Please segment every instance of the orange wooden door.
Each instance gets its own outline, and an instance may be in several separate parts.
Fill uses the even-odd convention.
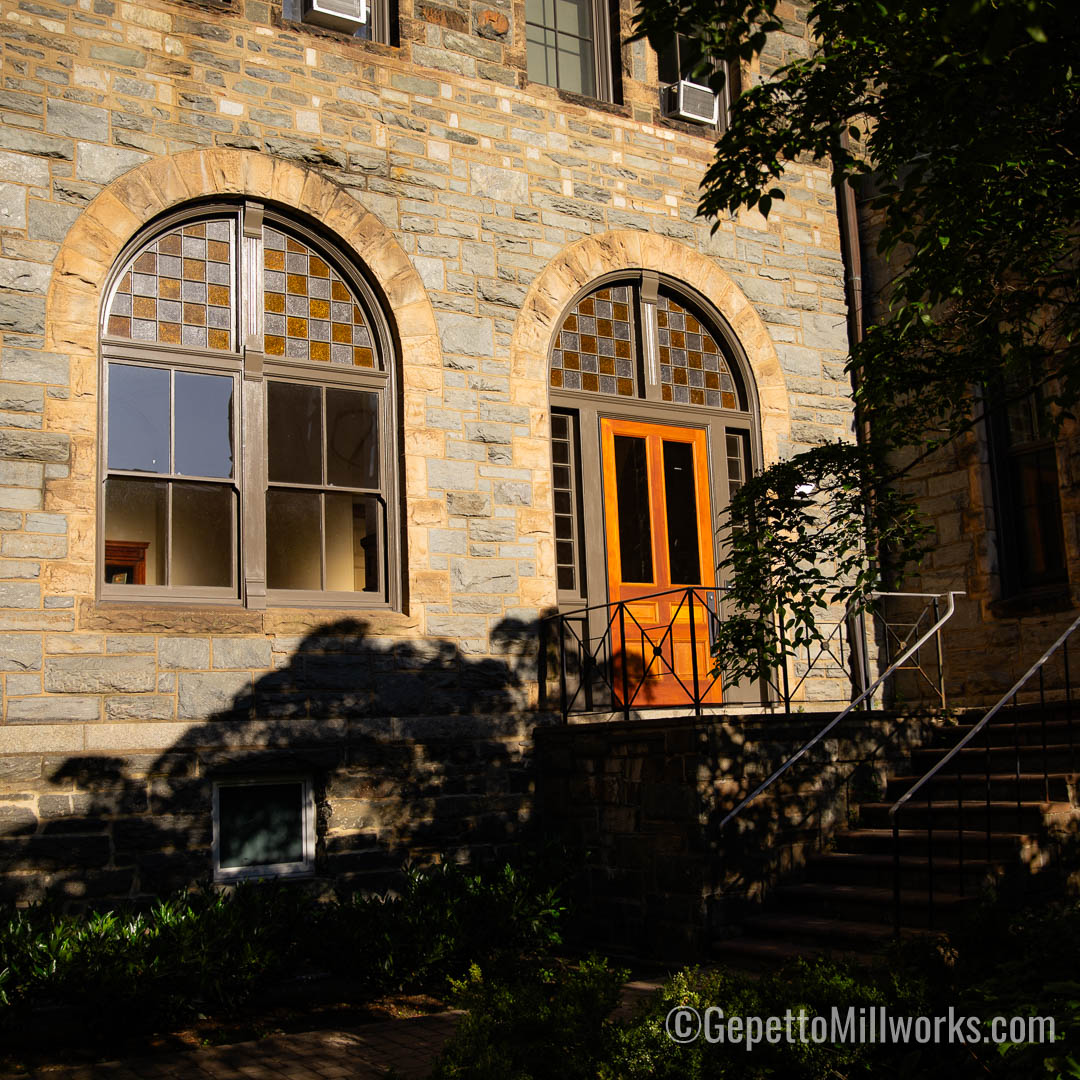
[[[688,704],[694,700],[694,659],[696,654],[697,692],[705,702],[720,702],[720,682],[712,678],[707,601],[716,601],[706,437],[704,430],[605,418],[600,422],[609,601],[627,601],[624,613],[626,645],[622,653],[618,616],[612,625],[616,694],[621,700],[624,664],[630,704]],[[686,589],[696,585],[691,605]],[[680,589],[667,597],[654,595]]]

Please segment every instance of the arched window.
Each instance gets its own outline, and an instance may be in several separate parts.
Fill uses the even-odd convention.
[[[560,605],[568,607],[617,599],[627,581],[657,589],[714,583],[718,549],[716,519],[735,489],[743,483],[756,458],[756,399],[746,361],[734,333],[709,303],[675,281],[647,271],[590,285],[568,308],[553,339],[550,361],[556,559]]]
[[[233,601],[257,608],[266,604],[396,605],[398,601],[395,428],[391,337],[369,284],[343,253],[301,224],[257,204],[197,208],[171,215],[136,239],[122,256],[106,297],[102,334],[103,390],[99,548],[102,598]]]

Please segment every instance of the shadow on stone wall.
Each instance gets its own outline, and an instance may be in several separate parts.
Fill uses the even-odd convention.
[[[769,793],[747,807],[722,834],[718,827],[724,816],[834,714],[804,714],[798,717],[722,717],[698,723],[689,718],[553,727],[537,732],[538,811],[547,836],[588,854],[579,905],[583,930],[594,946],[666,960],[696,958],[715,939],[733,934],[745,916],[762,905],[775,883],[800,879],[808,856],[824,849],[863,799],[881,799],[889,766],[930,735],[925,727],[886,716],[857,714],[801,759]]]
[[[162,751],[72,755],[47,761],[43,782],[35,786],[37,813],[28,808],[0,824],[0,864],[5,899],[25,902],[50,895],[72,905],[103,899],[151,897],[210,878],[212,867],[212,792],[215,779],[311,777],[316,805],[316,875],[321,887],[391,888],[406,861],[424,862],[440,856],[473,861],[499,856],[519,841],[529,821],[532,785],[530,739],[538,716],[528,711],[530,683],[535,686],[535,625],[507,619],[492,634],[492,656],[471,658],[452,643],[432,640],[376,643],[361,620],[344,620],[321,627],[304,638],[286,666],[262,676]],[[145,722],[145,744],[154,745],[153,723]]]

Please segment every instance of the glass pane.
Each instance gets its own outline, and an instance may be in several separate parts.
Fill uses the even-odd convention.
[[[324,258],[304,243],[267,226],[264,230],[264,346],[266,355],[375,369],[379,367],[372,335],[361,309],[349,287]]]
[[[592,42],[559,33],[557,59],[558,65],[558,85],[560,89],[591,96],[596,90],[592,71]]]
[[[131,340],[226,350],[232,349],[233,302],[232,297],[233,265],[232,249],[233,221],[224,219],[187,224],[162,235],[142,249],[129,264],[119,282],[110,307],[106,325],[106,334]]]
[[[527,31],[527,74],[530,81],[550,86],[556,85],[555,49],[545,43],[546,32],[528,26]]]
[[[622,582],[653,583],[652,545],[646,446],[646,439],[615,435],[614,448],[619,539],[621,559],[621,578]]]
[[[1022,584],[1031,587],[1066,579],[1056,453],[1054,446],[1043,448],[1014,455],[1012,465],[1013,506],[1014,526],[1018,550],[1019,576]]]
[[[664,401],[739,410],[741,406],[731,369],[712,332],[690,311],[670,296],[660,292],[657,305],[658,339],[662,396]]]
[[[591,0],[555,0],[556,29],[561,33],[574,35],[592,41],[592,15]]]
[[[218,789],[219,825],[219,864],[223,869],[299,862],[303,862],[303,783],[294,783],[223,786]]]
[[[320,387],[278,382],[268,382],[268,468],[270,482],[322,484],[322,466],[321,391]]]
[[[117,364],[108,365],[108,468],[166,474],[170,471],[169,450],[170,426],[170,372],[163,369]]]
[[[231,488],[224,485],[192,484],[175,483],[173,487],[171,562],[170,584],[174,586],[208,586],[231,587],[233,583],[234,496]]]
[[[376,591],[379,585],[378,572],[380,563],[378,517],[378,503],[374,498],[328,493],[325,497],[326,529],[326,588],[335,591]]]
[[[175,472],[181,475],[232,478],[234,455],[232,419],[232,408],[234,381],[231,377],[177,372],[175,376],[174,401],[175,427],[174,442]]]
[[[552,387],[627,396],[635,396],[635,363],[632,350],[632,333],[629,289],[625,286],[615,286],[598,290],[580,300],[571,310],[562,323],[551,358],[550,383]]]
[[[692,444],[664,440],[663,445],[663,456],[670,584],[692,585],[701,583],[701,573],[693,451]]]
[[[378,396],[373,393],[327,388],[326,393],[327,456],[327,483],[336,486],[375,488],[379,487],[379,453]]]
[[[166,585],[165,569],[166,503],[167,482],[140,480],[113,477],[105,482],[105,558],[104,581],[109,584],[132,585]]]
[[[320,495],[316,493],[279,491],[268,491],[267,498],[267,586],[273,589],[321,589],[321,562]]]

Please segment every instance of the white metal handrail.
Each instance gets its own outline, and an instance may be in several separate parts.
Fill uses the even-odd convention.
[[[720,831],[747,806],[752,802],[823,738],[842,720],[872,695],[896,670],[916,653],[951,617],[955,610],[955,595],[965,595],[964,590],[948,591],[946,609],[936,622],[897,658],[876,680],[830,722],[808,741],[749,795],[724,817],[719,826]]]

